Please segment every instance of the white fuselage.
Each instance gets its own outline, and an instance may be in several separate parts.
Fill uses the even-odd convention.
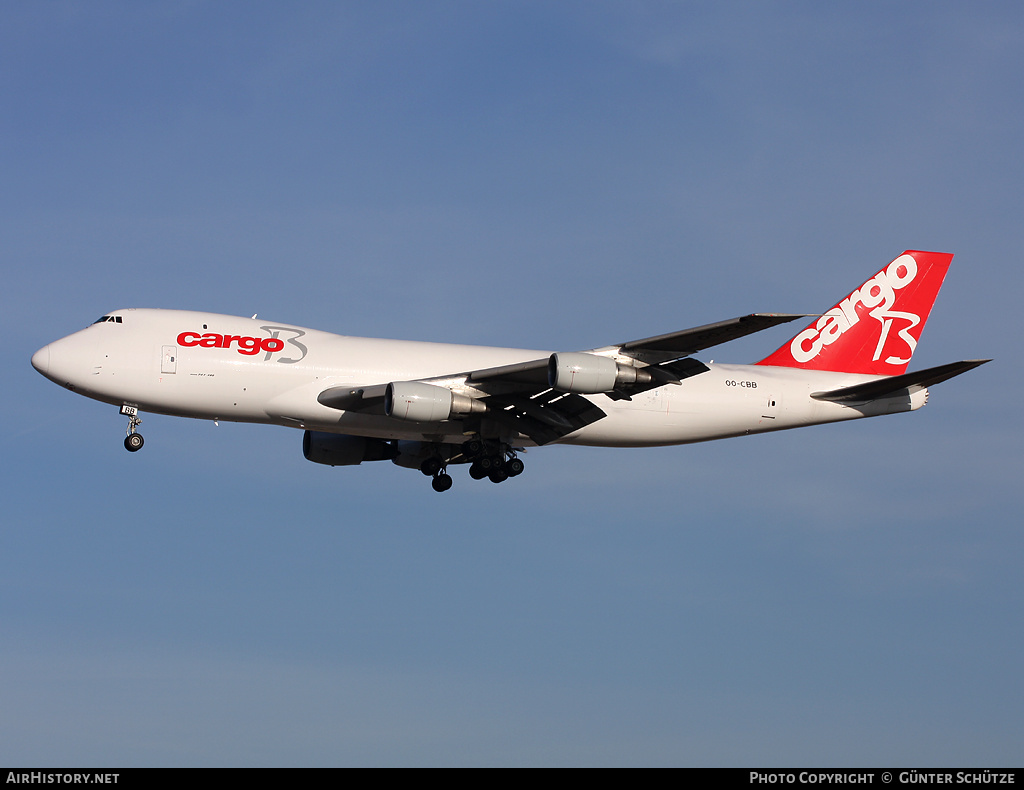
[[[343,411],[320,404],[316,397],[327,388],[370,386],[438,377],[455,378],[471,371],[546,358],[551,352],[544,351],[349,337],[268,321],[197,312],[133,308],[109,314],[116,319],[98,323],[40,349],[32,363],[48,378],[81,394],[119,406],[132,405],[142,411],[197,418],[272,424],[377,438],[459,442],[465,438],[460,420],[417,424],[377,414]],[[608,416],[559,440],[566,443],[603,446],[650,446],[686,443],[918,409],[927,399],[927,391],[851,406],[810,398],[812,392],[836,389],[880,378],[876,376],[812,371],[762,365],[710,364],[707,372],[633,396],[632,400],[614,400],[602,394],[586,396]],[[529,439],[517,437],[517,444],[530,445]]]

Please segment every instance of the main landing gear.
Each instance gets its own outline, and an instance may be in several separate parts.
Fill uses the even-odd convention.
[[[138,416],[137,408],[130,406],[121,406],[121,414],[129,417],[129,423],[127,429],[127,435],[124,441],[124,447],[130,452],[136,452],[142,448],[144,444],[144,437],[135,431],[142,421]]]
[[[432,486],[435,491],[442,492],[449,490],[453,484],[451,476],[447,474],[445,465],[439,457],[429,457],[423,461],[420,466],[420,470],[424,475],[432,477]]]
[[[432,486],[435,491],[442,492],[449,490],[453,485],[452,477],[448,474],[446,457],[458,463],[470,463],[469,473],[472,478],[478,480],[486,478],[495,483],[499,483],[524,472],[524,464],[510,445],[494,441],[478,439],[470,439],[461,446],[461,454],[428,456],[420,464],[419,469],[426,476],[432,477]]]
[[[486,478],[497,484],[511,477],[515,477],[522,473],[525,467],[523,462],[509,445],[504,443],[496,444],[487,443],[479,439],[471,439],[463,444],[463,453],[471,462],[469,473],[472,478],[478,480]]]

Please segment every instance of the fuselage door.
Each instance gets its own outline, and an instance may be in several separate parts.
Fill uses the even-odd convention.
[[[176,366],[177,348],[173,345],[165,345],[162,347],[161,366],[161,373],[168,374],[172,374],[176,372]]]

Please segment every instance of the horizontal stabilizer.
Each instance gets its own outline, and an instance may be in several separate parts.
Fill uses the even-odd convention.
[[[861,384],[829,391],[812,393],[810,397],[819,400],[841,403],[862,402],[884,398],[912,388],[922,389],[949,379],[975,368],[992,360],[983,359],[956,362],[910,373],[885,378]]]

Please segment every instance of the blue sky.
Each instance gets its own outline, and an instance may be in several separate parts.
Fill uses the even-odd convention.
[[[0,261],[3,267],[3,525],[0,542],[0,763],[31,765],[1018,765],[1024,736],[1021,439],[1019,345],[1013,328],[1022,286],[1024,11],[1012,3],[322,3],[8,3],[0,12]],[[118,307],[151,306],[252,314],[346,334],[573,350],[679,329],[754,311],[820,312],[908,247],[956,253],[913,367],[986,356],[997,361],[934,389],[927,409],[908,415],[702,445],[646,450],[551,448],[528,453],[526,474],[499,487],[458,474],[453,490],[439,497],[419,474],[384,463],[337,470],[306,463],[298,431],[145,416],[145,451],[125,454],[117,410],[61,391],[28,366],[33,351]],[[720,362],[757,360],[789,337],[785,327],[713,350]]]

